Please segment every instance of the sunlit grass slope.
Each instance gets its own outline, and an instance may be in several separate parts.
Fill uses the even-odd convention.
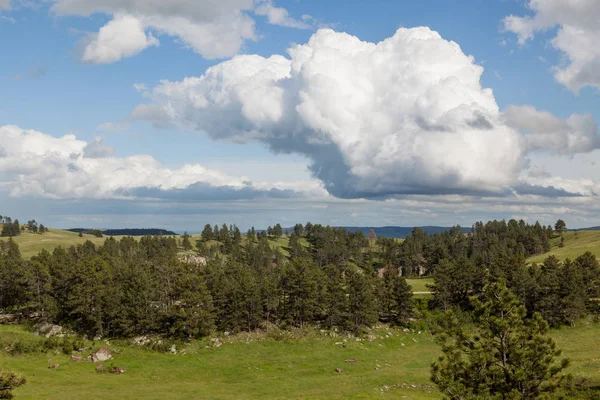
[[[552,247],[551,252],[529,258],[529,262],[541,263],[547,256],[554,255],[562,260],[569,258],[574,259],[586,252],[589,251],[599,258],[600,258],[600,231],[570,231],[563,234],[565,239],[563,248],[559,247],[560,241],[560,235],[552,239]]]

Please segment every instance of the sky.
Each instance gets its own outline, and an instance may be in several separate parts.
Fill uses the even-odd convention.
[[[23,220],[33,219],[55,228],[92,228],[159,227],[179,231],[199,232],[205,224],[235,223],[243,229],[309,221],[338,226],[375,226],[470,225],[476,221],[513,218],[550,225],[562,217],[572,229],[600,225],[600,50],[600,0],[425,0],[417,2],[383,0],[338,2],[327,0],[0,0],[0,214]]]

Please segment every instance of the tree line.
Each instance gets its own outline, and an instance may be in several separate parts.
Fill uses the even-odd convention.
[[[120,239],[108,238],[101,247],[89,242],[66,249],[59,247],[52,252],[43,251],[29,261],[23,260],[15,241],[0,242],[0,309],[25,309],[41,313],[53,322],[68,326],[81,334],[124,337],[153,333],[183,338],[204,336],[214,330],[235,332],[277,325],[282,327],[318,324],[324,327],[357,331],[374,323],[379,319],[401,324],[406,323],[413,310],[411,289],[404,279],[396,274],[388,274],[381,281],[357,268],[329,265],[323,268],[308,257],[289,258],[275,255],[264,236],[248,242],[238,257],[218,253],[205,264],[192,264],[179,261],[177,239],[168,237],[143,237],[138,241],[130,237]]]
[[[597,303],[590,299],[598,297],[599,273],[598,262],[592,254],[585,254],[572,261],[560,262],[551,256],[541,265],[526,266],[525,257],[543,250],[544,243],[555,233],[552,228],[512,220],[475,224],[470,234],[463,234],[458,227],[445,233],[428,235],[416,228],[403,242],[381,238],[368,240],[363,233],[309,223],[295,226],[282,250],[272,243],[278,233],[250,230],[244,237],[235,225],[213,228],[193,245],[188,234],[180,242],[174,237],[143,237],[138,241],[131,237],[106,239],[101,247],[89,242],[66,249],[59,247],[52,252],[43,251],[30,260],[23,260],[15,241],[0,242],[0,309],[24,308],[42,313],[54,322],[70,326],[78,332],[92,335],[125,336],[152,333],[181,337],[196,337],[208,334],[212,329],[235,332],[277,325],[282,327],[312,325],[358,331],[379,321],[407,324],[414,312],[412,292],[404,277],[412,275],[433,275],[431,307],[444,310],[457,309],[470,310],[470,297],[481,293],[486,284],[502,279],[525,306],[529,315],[538,312],[553,325],[569,324],[590,312],[597,312]],[[179,257],[179,245],[195,249],[205,262],[182,262]]]
[[[0,236],[5,237],[12,237],[20,235],[22,231],[26,231],[37,234],[43,234],[48,232],[48,228],[47,228],[42,224],[38,224],[35,219],[29,221],[25,224],[21,225],[18,219],[12,220],[12,218],[8,216],[0,216],[0,222],[2,225],[2,229],[0,233]]]

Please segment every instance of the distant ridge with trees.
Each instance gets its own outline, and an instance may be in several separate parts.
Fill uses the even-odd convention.
[[[362,232],[366,237],[371,229],[372,229],[378,237],[399,238],[405,238],[411,234],[415,227],[387,226],[382,227],[340,227],[350,232]],[[454,227],[430,226],[417,227],[429,235],[437,233],[449,232]],[[460,227],[461,231],[464,233],[471,233],[471,227]]]
[[[140,229],[130,228],[124,229],[109,229],[101,231],[103,235],[110,236],[158,236],[162,235],[169,236],[177,236],[178,234],[172,231],[163,229],[153,228],[144,228]],[[68,229],[68,231],[78,233],[92,234],[92,232],[97,231],[96,229],[76,228]]]

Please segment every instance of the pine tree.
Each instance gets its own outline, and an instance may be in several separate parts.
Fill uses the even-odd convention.
[[[325,316],[325,324],[327,328],[331,328],[338,327],[345,330],[349,325],[348,300],[342,275],[342,271],[335,266],[330,265],[325,268],[325,279],[321,302]]]
[[[214,239],[213,232],[212,228],[210,224],[206,224],[201,234],[202,240],[206,242],[207,241]]]
[[[561,353],[552,339],[547,337],[548,325],[541,315],[536,313],[530,319],[526,319],[526,310],[506,287],[504,283],[493,283],[485,287],[482,299],[471,298],[475,309],[476,323],[473,328],[463,326],[450,313],[451,319],[437,338],[442,347],[443,356],[431,365],[431,378],[447,399],[536,399],[557,389],[562,379],[560,373],[568,364],[568,360],[564,359],[558,364],[554,362]]]
[[[302,237],[304,233],[304,228],[302,224],[299,223],[294,226],[294,232],[297,236]]]
[[[408,320],[413,314],[413,306],[414,308],[412,289],[410,285],[406,282],[405,278],[400,276],[397,269],[390,268],[384,272],[383,278],[379,280],[379,294],[380,314],[383,318],[392,322],[398,325],[406,324]]]
[[[377,306],[375,300],[373,286],[371,278],[362,271],[348,270],[347,275],[348,308],[350,328],[357,332],[365,327],[369,327],[377,321]]]
[[[183,249],[187,251],[192,249],[193,248],[192,244],[190,240],[190,236],[186,231],[182,237],[182,245]]]
[[[555,223],[555,231],[562,235],[563,232],[566,231],[566,224],[564,220],[560,219]]]
[[[279,239],[282,236],[283,232],[282,226],[278,223],[273,227],[272,231],[272,235],[273,235],[275,239]]]
[[[282,286],[283,296],[285,300],[283,317],[295,325],[301,327],[306,323],[310,322],[317,311],[318,305],[318,283],[320,280],[320,271],[313,261],[306,259],[293,259],[286,267],[282,281]]]

